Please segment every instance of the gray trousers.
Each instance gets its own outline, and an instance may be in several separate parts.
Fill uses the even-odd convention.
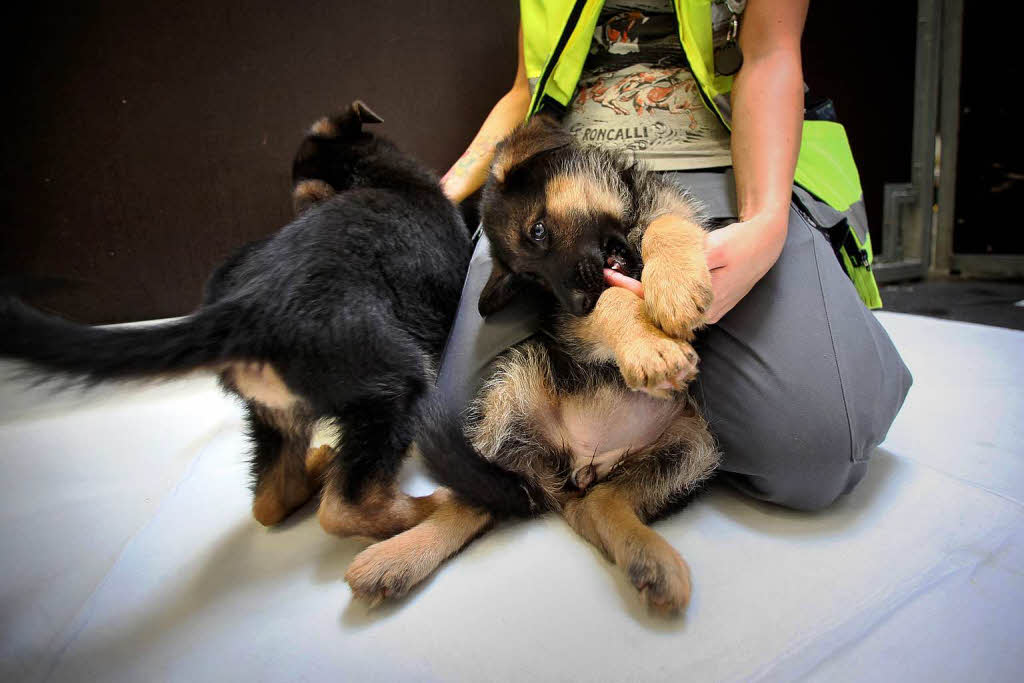
[[[912,383],[912,377],[883,328],[859,298],[823,233],[808,223],[802,214],[791,208],[787,237],[779,260],[738,305],[700,334],[694,345],[700,357],[700,374],[691,388],[724,452],[721,478],[753,497],[798,509],[822,509],[853,488],[864,476],[872,450],[883,440]],[[484,321],[477,311],[477,300],[491,270],[488,241],[481,235],[471,262],[458,313],[443,356],[437,386],[448,405],[460,410],[477,390],[492,360],[505,349],[531,336],[538,328],[538,319],[529,301],[518,301]],[[669,173],[670,178],[693,191],[715,219],[733,219],[737,216],[733,175],[729,172]]]

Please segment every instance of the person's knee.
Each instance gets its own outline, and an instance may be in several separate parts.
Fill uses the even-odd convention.
[[[810,511],[822,510],[853,489],[865,475],[867,464],[858,456],[845,415],[815,413],[801,408],[776,417],[769,423],[745,425],[739,438],[721,439],[725,457],[726,479],[742,491],[754,497],[794,509]]]
[[[864,355],[860,362],[847,366],[856,370],[834,377],[805,378],[798,386],[788,382],[768,383],[761,387],[756,400],[732,398],[728,403],[720,397],[711,407],[712,424],[724,451],[723,470],[730,473],[727,478],[743,491],[755,497],[799,510],[822,510],[853,490],[866,474],[868,458],[885,437],[908,392],[913,378],[886,336],[879,344],[870,346],[883,352],[876,356]],[[734,405],[754,406],[756,410],[738,411]],[[727,419],[716,424],[715,412]]]
[[[838,457],[826,451],[805,454],[816,461],[816,466],[810,467],[795,476],[789,472],[777,473],[773,482],[767,484],[775,489],[772,500],[778,504],[793,509],[811,512],[821,511],[830,507],[838,501],[842,496],[851,492],[863,478],[867,469],[867,461],[854,461]]]

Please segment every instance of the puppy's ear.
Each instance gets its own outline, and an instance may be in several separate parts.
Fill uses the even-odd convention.
[[[498,145],[490,172],[499,183],[504,183],[512,172],[544,152],[552,151],[569,145],[573,139],[563,128],[557,120],[547,115],[538,114],[516,129]]]
[[[496,259],[494,259],[492,265],[492,272],[482,291],[478,304],[478,309],[481,315],[486,317],[502,309],[512,300],[519,290],[519,278]]]
[[[357,99],[352,103],[350,108],[352,112],[358,119],[361,123],[383,123],[383,119],[369,108],[363,101]]]
[[[369,108],[362,100],[355,100],[348,108],[341,113],[331,118],[322,118],[313,125],[310,131],[310,135],[326,138],[353,137],[361,133],[363,124],[383,123],[383,119]]]

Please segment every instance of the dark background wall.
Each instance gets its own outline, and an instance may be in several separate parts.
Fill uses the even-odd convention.
[[[382,131],[441,173],[456,159],[514,76],[517,2],[454,0],[447,2],[311,0],[222,3],[192,0],[146,3],[112,0],[58,1],[2,11],[2,54],[8,73],[0,151],[0,274],[61,275],[81,282],[79,286],[33,297],[35,303],[82,321],[101,323],[181,315],[196,306],[206,274],[236,245],[274,231],[289,218],[289,163],[303,130],[318,117],[361,97],[386,119]],[[832,94],[854,145],[874,223],[879,223],[882,183],[908,180],[915,13],[914,3],[886,4],[887,23],[861,3],[812,3],[805,39],[805,78],[814,90]],[[887,52],[857,47],[866,44],[891,46]]]
[[[1018,64],[1010,69],[1019,72],[1020,57],[1012,41],[992,41],[991,22],[982,3],[964,4],[963,53],[961,80],[959,147],[955,212],[954,251],[958,253],[1002,254],[1024,254],[1024,232],[1019,227],[1019,207],[1024,196],[1024,137],[1019,132],[1020,111],[1012,96],[1005,96],[1007,71],[993,65]],[[1015,10],[1018,17],[1022,15],[1019,5]]]

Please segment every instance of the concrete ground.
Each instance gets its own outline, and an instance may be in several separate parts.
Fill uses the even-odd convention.
[[[945,319],[983,324],[1019,330],[1024,330],[1024,281],[1002,281],[950,278],[946,279],[884,285],[880,289],[885,310]]]

